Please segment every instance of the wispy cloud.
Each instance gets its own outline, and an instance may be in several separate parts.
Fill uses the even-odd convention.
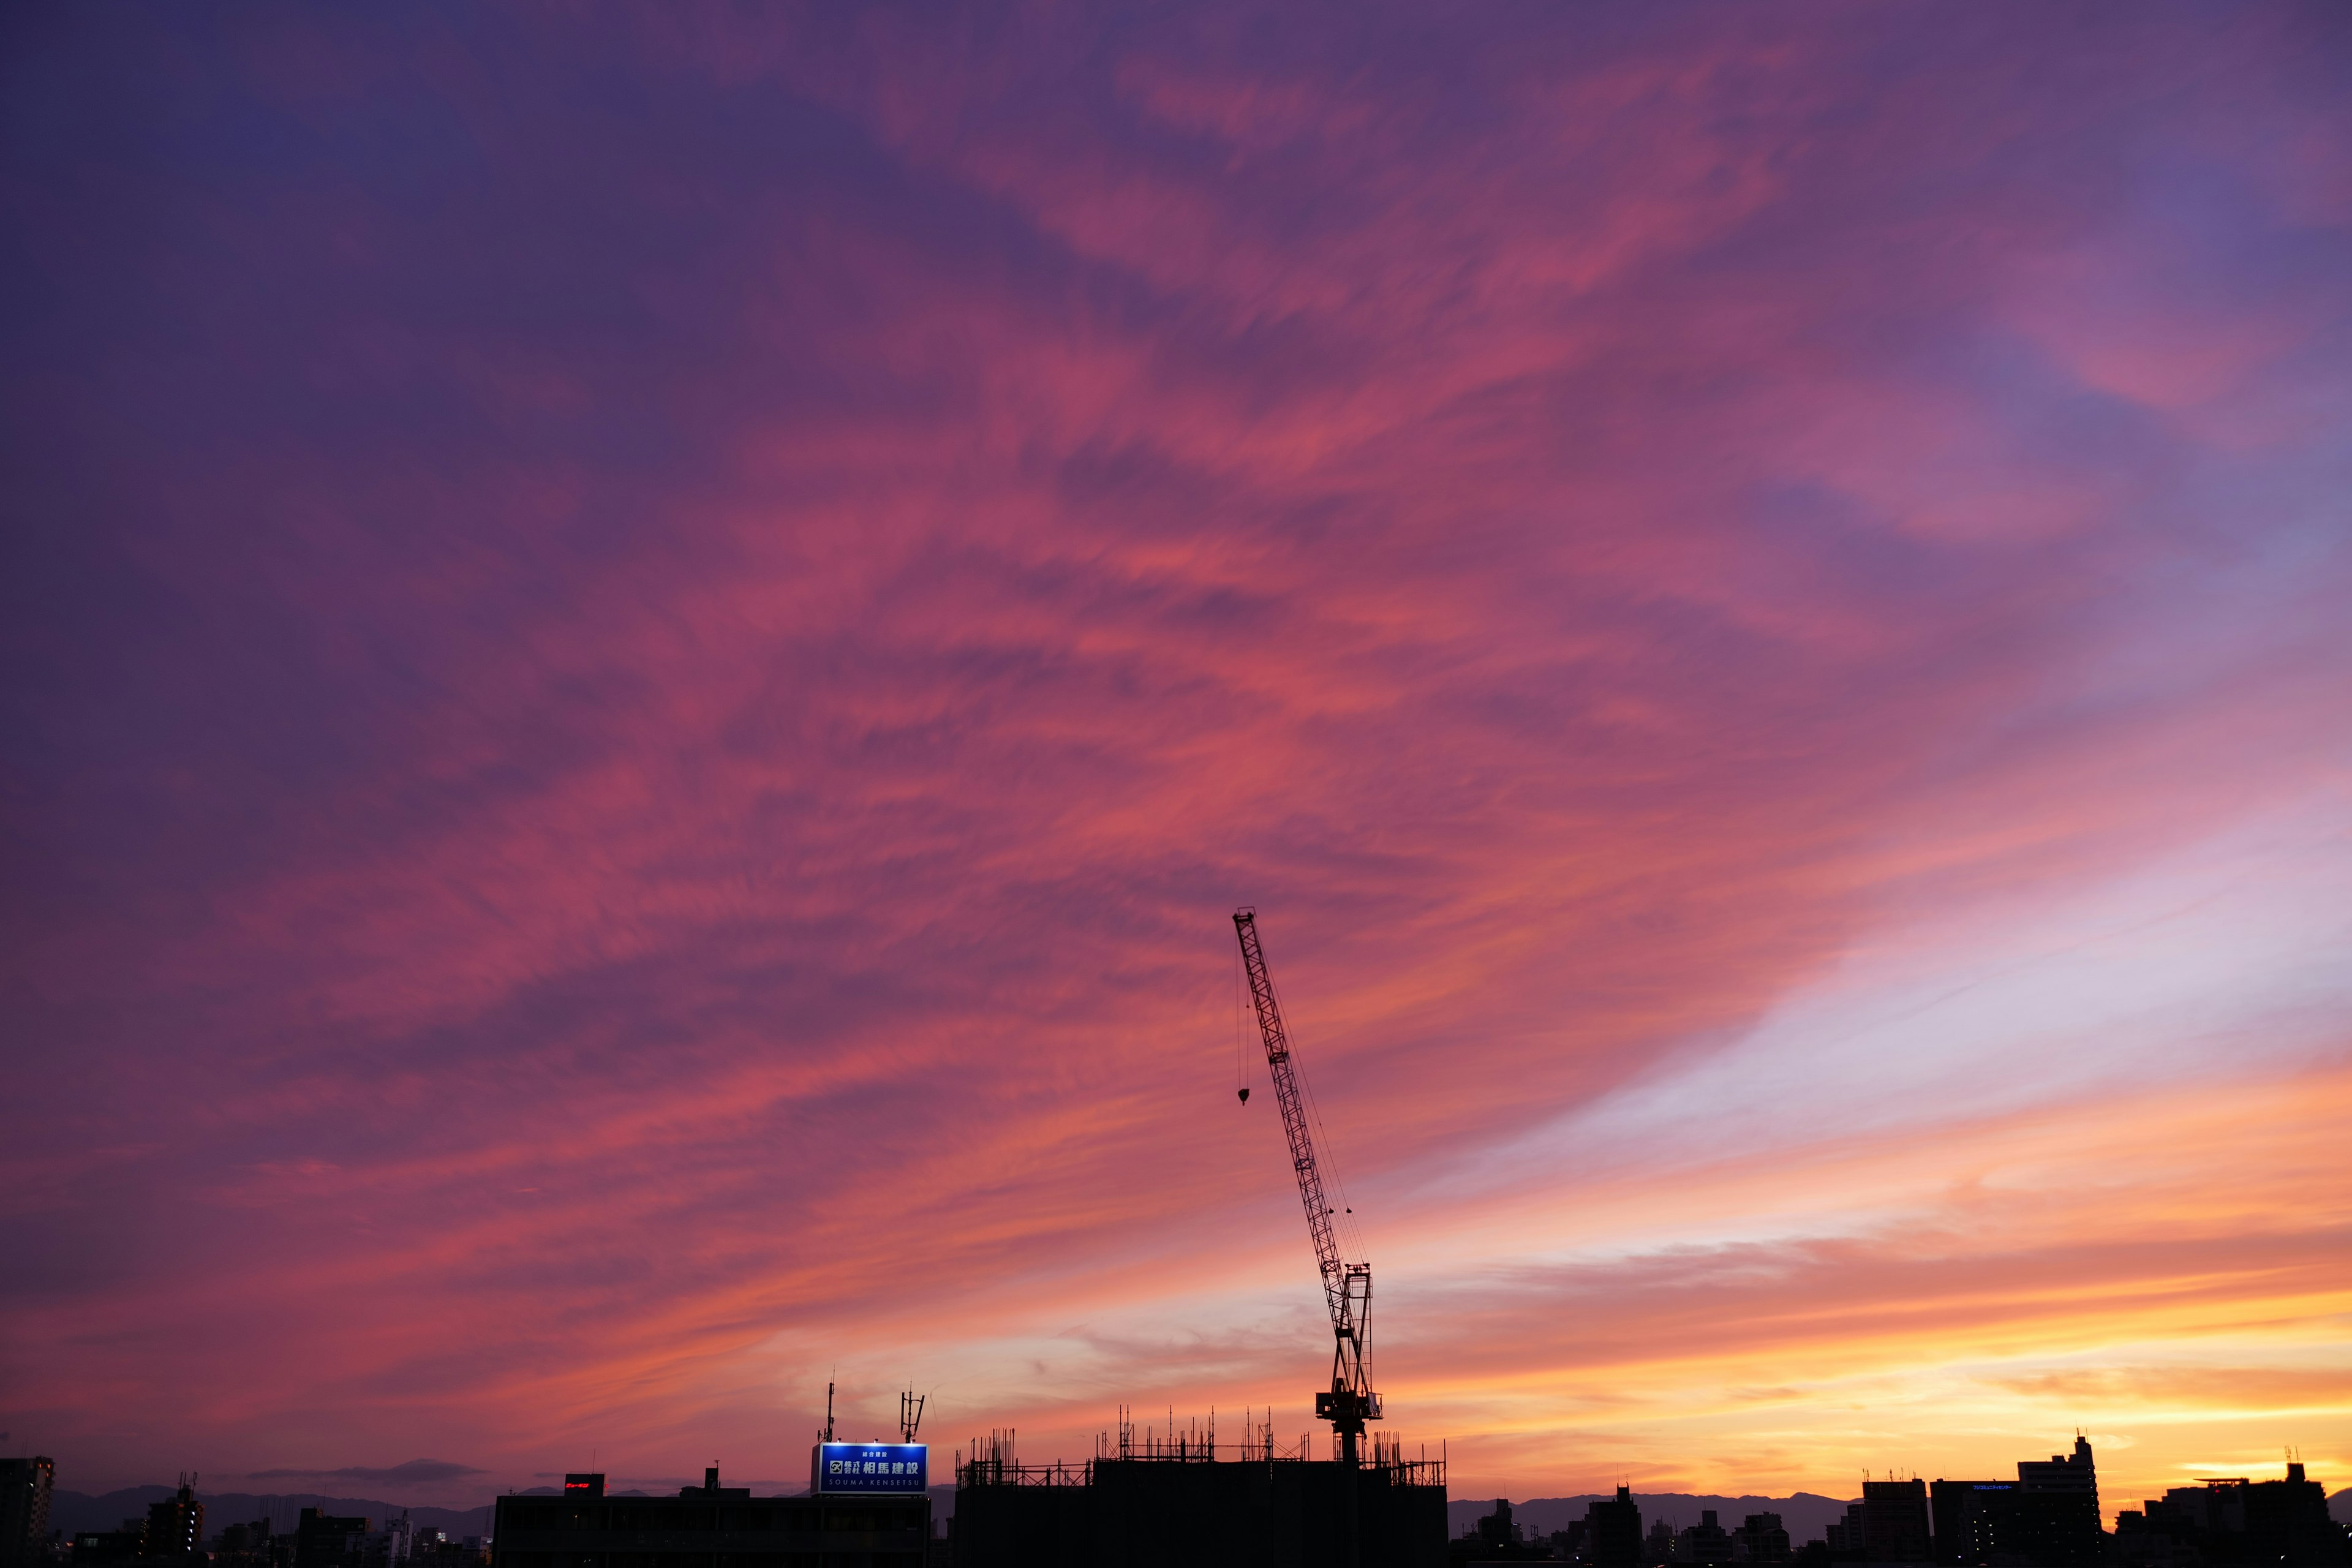
[[[866,9],[581,25],[541,14],[54,17],[10,58],[7,409],[3,955],[18,1114],[0,1159],[0,1328],[49,1351],[8,1371],[9,1407],[126,1483],[182,1468],[468,1489],[598,1454],[613,1472],[796,1475],[835,1366],[853,1427],[887,1430],[904,1379],[931,1387],[941,1439],[1016,1423],[1033,1453],[1078,1453],[1117,1405],[1303,1414],[1327,1344],[1266,1097],[1239,1105],[1230,908],[1255,901],[1381,1294],[1374,1335],[1401,1430],[1450,1443],[1465,1489],[1573,1494],[1628,1465],[1689,1489],[1838,1489],[1855,1468],[2013,1460],[2078,1423],[2129,1438],[2130,1485],[2271,1436],[2352,1467],[2341,1361],[2347,834],[2352,178],[2339,33],[2312,7],[2089,15],[1594,11],[1242,11],[926,21]],[[483,1467],[287,1468],[458,1435]],[[112,1416],[169,1382],[183,1413],[128,1437]]]

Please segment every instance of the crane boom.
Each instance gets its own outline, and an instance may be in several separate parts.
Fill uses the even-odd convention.
[[[1331,1388],[1316,1395],[1317,1415],[1333,1422],[1343,1464],[1354,1466],[1365,1422],[1381,1418],[1381,1400],[1371,1388],[1366,1359],[1366,1331],[1371,1284],[1369,1263],[1347,1264],[1342,1259],[1292,1061],[1289,1045],[1255,922],[1254,908],[1243,907],[1234,916],[1247,980],[1254,1002],[1335,1335]]]

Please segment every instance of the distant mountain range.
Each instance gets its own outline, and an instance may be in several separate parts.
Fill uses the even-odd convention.
[[[1721,1528],[1737,1530],[1748,1513],[1779,1513],[1794,1546],[1822,1537],[1829,1523],[1843,1520],[1848,1501],[1801,1491],[1785,1498],[1749,1495],[1738,1497],[1689,1494],[1631,1494],[1640,1509],[1644,1531],[1660,1517],[1677,1529],[1700,1523],[1702,1510],[1716,1510]],[[1612,1493],[1533,1499],[1513,1504],[1513,1520],[1531,1535],[1548,1534],[1586,1516],[1587,1504]],[[1493,1510],[1493,1500],[1456,1498],[1448,1500],[1449,1534],[1458,1536]]]

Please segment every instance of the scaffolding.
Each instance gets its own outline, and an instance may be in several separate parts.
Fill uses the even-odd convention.
[[[1245,1418],[1243,1440],[1220,1446],[1216,1439],[1214,1411],[1204,1421],[1195,1416],[1179,1428],[1171,1413],[1165,1431],[1149,1424],[1139,1432],[1129,1407],[1121,1406],[1116,1433],[1098,1432],[1092,1458],[1075,1465],[1063,1461],[1024,1466],[1017,1458],[1017,1428],[995,1428],[984,1439],[973,1438],[966,1458],[960,1454],[955,1471],[957,1487],[1085,1487],[1096,1484],[1097,1465],[1113,1463],[1286,1465],[1315,1461],[1311,1435],[1302,1434],[1294,1447],[1276,1441],[1271,1414],[1261,1423],[1253,1412]],[[1447,1460],[1427,1457],[1424,1446],[1414,1458],[1405,1458],[1401,1436],[1370,1433],[1368,1469],[1381,1471],[1389,1485],[1444,1488]],[[1340,1441],[1334,1434],[1328,1461],[1341,1462]]]

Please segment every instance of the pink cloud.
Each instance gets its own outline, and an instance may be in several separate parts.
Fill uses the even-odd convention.
[[[2263,34],[2160,93],[2210,28],[2176,13],[2045,37],[1855,12],[1830,29],[1759,16],[1527,35],[1486,16],[1433,44],[1395,22],[1349,43],[1211,12],[1173,29],[662,21],[624,43],[541,18],[96,38],[65,27],[5,175],[29,226],[9,449],[28,527],[16,629],[7,979],[25,1033],[26,1139],[2,1154],[13,1282],[7,1419],[112,1485],[191,1463],[257,1469],[459,1451],[503,1481],[589,1442],[652,1474],[722,1442],[788,1477],[825,1367],[939,1381],[944,1419],[1081,1450],[1118,1402],[1304,1409],[1323,1343],[1273,1129],[1234,1101],[1230,907],[1255,900],[1382,1278],[1382,1365],[1411,1435],[1452,1441],[1465,1486],[1576,1490],[1622,1459],[1706,1486],[1831,1485],[1854,1463],[1931,1462],[1940,1399],[1991,1400],[1967,1445],[2103,1398],[2137,1421],[2136,1481],[2183,1460],[2233,1376],[2318,1453],[2347,1440],[2333,1363],[2300,1405],[2281,1366],[2331,1346],[2344,1192],[2320,1150],[2343,1105],[2329,990],[2287,1028],[2273,971],[2217,964],[2184,1006],[2206,1021],[2134,1068],[2022,1073],[2014,1102],[1962,1112],[1969,1052],[1934,1060],[1887,1122],[1757,1149],[1701,1121],[1620,1154],[1595,1121],[1646,1087],[1778,1066],[1795,1087],[1751,1116],[1799,1126],[1820,1058],[1769,1028],[1841,987],[1978,985],[1958,946],[2276,820],[2323,844],[2344,825],[2341,458],[2306,412],[2341,399],[2343,224],[2293,37]],[[2228,106],[2275,88],[2299,174],[2280,177]],[[2252,857],[2229,884],[2282,924],[2305,884]],[[187,1415],[119,1421],[168,1380]],[[2327,905],[2288,955],[2326,969]],[[1591,1142],[1494,1163],[1566,1126]]]

